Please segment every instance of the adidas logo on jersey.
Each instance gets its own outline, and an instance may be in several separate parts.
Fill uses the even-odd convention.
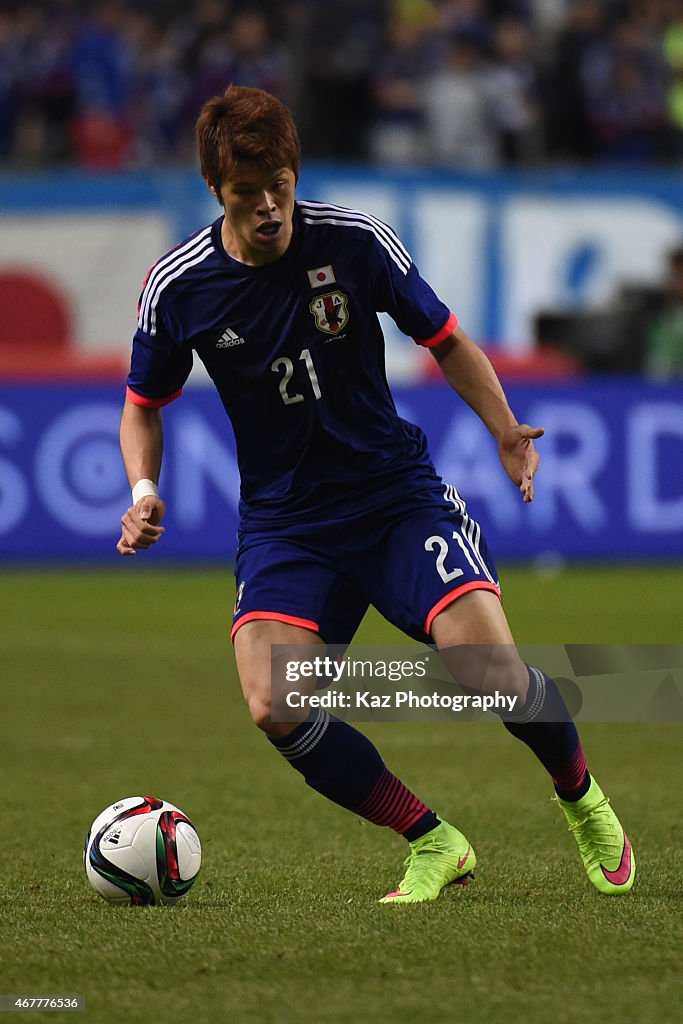
[[[236,334],[232,329],[227,328],[216,343],[216,348],[227,348],[239,346],[245,343],[245,339]]]

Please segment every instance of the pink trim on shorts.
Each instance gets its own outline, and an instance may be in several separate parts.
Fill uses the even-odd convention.
[[[449,605],[460,597],[469,592],[475,590],[486,590],[494,592],[500,601],[501,598],[500,589],[496,584],[486,581],[478,581],[474,580],[462,585],[439,600],[433,607],[428,614],[425,620],[424,631],[427,635],[430,635],[433,622],[437,615]]]
[[[448,319],[442,328],[435,334],[429,338],[425,339],[414,338],[414,341],[420,346],[428,348],[434,347],[446,339],[458,326],[458,317],[451,311]]]
[[[277,612],[265,611],[254,611],[243,614],[233,625],[231,632],[231,641],[234,641],[234,637],[241,626],[251,621],[263,620],[276,621],[303,628],[319,633],[319,625],[314,621]]]

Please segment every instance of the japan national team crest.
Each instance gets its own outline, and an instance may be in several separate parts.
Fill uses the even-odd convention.
[[[317,328],[326,334],[337,335],[345,327],[349,320],[347,296],[339,290],[316,297],[312,300],[309,307],[315,318]]]

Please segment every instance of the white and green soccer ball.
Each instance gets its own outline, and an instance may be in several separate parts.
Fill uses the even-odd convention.
[[[195,881],[201,866],[201,843],[197,832],[189,818],[175,805],[156,798],[135,796],[122,799],[109,806],[96,817],[87,835],[84,850],[84,866],[89,881],[97,893],[112,904],[140,906],[155,905],[174,905],[187,893]]]

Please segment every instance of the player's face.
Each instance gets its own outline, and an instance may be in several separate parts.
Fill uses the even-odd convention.
[[[275,173],[249,169],[241,170],[221,186],[218,196],[224,208],[224,219],[222,229],[222,240],[227,252],[234,258],[246,264],[255,265],[267,264],[281,257],[289,246],[292,236],[295,187],[295,177],[291,168],[282,168]]]

